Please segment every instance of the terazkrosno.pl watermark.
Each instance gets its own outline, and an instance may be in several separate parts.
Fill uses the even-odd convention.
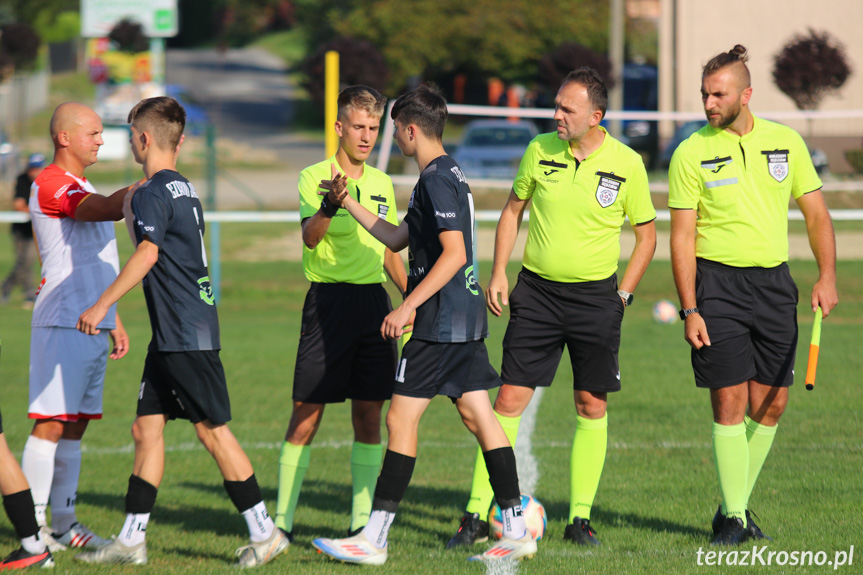
[[[696,563],[700,566],[768,566],[772,565],[785,566],[830,566],[835,570],[841,567],[849,567],[853,565],[854,559],[854,548],[852,544],[849,550],[838,550],[829,553],[825,551],[782,551],[771,550],[766,546],[754,546],[750,549],[741,548],[726,550],[714,550],[704,551],[701,546],[696,553]]]

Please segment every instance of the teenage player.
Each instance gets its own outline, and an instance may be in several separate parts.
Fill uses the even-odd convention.
[[[382,565],[387,559],[387,535],[415,467],[419,419],[435,395],[448,396],[455,404],[467,428],[477,437],[491,476],[491,482],[503,515],[503,539],[483,554],[472,559],[485,560],[530,557],[536,553],[536,543],[526,529],[522,512],[514,453],[500,425],[494,419],[487,390],[500,385],[500,379],[489,364],[484,339],[487,335],[487,318],[475,267],[473,203],[469,186],[460,168],[445,152],[441,140],[447,116],[446,100],[434,89],[423,86],[399,98],[392,109],[397,144],[404,155],[415,159],[421,175],[412,193],[405,220],[397,227],[381,220],[342,190],[335,199],[366,229],[395,252],[410,247],[409,294],[401,305],[386,317],[379,332],[387,340],[401,336],[412,315],[416,311],[412,339],[404,346],[387,419],[389,442],[376,488],[370,520],[361,533],[346,539],[315,539],[312,545],[340,561]],[[333,190],[338,192],[345,180],[334,172]]]
[[[383,402],[391,398],[397,358],[396,341],[380,339],[379,326],[392,307],[382,283],[388,274],[402,294],[408,289],[405,267],[400,257],[382,245],[328,198],[318,196],[320,180],[330,179],[332,167],[347,176],[350,195],[385,221],[397,223],[393,185],[388,175],[366,164],[378,136],[386,99],[375,90],[365,86],[351,86],[340,92],[335,130],[339,138],[339,149],[333,157],[302,170],[299,179],[302,224],[304,273],[311,284],[304,303],[301,336],[295,365],[292,414],[281,451],[276,525],[292,537],[293,520],[304,476],[309,464],[311,443],[319,427],[326,405],[351,399],[354,436],[351,458],[353,493],[350,536],[359,531],[368,522],[373,491],[382,456],[380,421]]]
[[[607,445],[607,394],[621,389],[618,353],[624,308],[633,303],[633,294],[655,252],[655,211],[651,203],[645,167],[639,155],[609,135],[600,124],[607,107],[607,88],[597,72],[584,66],[570,73],[563,81],[555,100],[557,132],[539,135],[528,145],[497,227],[493,271],[486,293],[487,306],[498,317],[504,305],[511,304],[510,318],[503,344],[502,381],[493,411],[514,445],[522,414],[538,386],[550,386],[566,345],[572,364],[576,425],[571,455],[570,509],[564,539],[580,545],[599,545],[589,519],[604,463]],[[447,544],[448,549],[486,539],[489,525],[484,521],[491,503],[491,492],[482,458],[476,458],[472,492],[458,531]],[[508,302],[507,263],[511,256],[525,208],[532,201],[530,226],[519,279]],[[637,239],[619,289],[616,274],[620,252],[619,236],[627,216]]]
[[[46,541],[40,538],[39,527],[35,515],[33,498],[25,477],[17,461],[8,446],[2,426],[2,415],[0,415],[0,494],[2,494],[3,506],[20,539],[21,546],[0,562],[0,571],[33,567],[52,567],[54,563],[50,550],[47,548]]]
[[[835,243],[832,222],[821,192],[821,184],[803,140],[793,129],[755,117],[748,106],[752,95],[746,49],[739,45],[714,57],[703,68],[701,93],[708,124],[680,145],[673,156],[669,172],[671,220],[671,249],[673,272],[685,322],[685,338],[692,347],[691,358],[697,387],[709,388],[713,415],[713,447],[722,500],[713,522],[715,544],[735,544],[765,537],[748,512],[748,501],[771,446],[793,382],[793,372],[798,333],[796,314],[798,291],[788,271],[788,202],[793,196],[806,220],[809,240],[819,268],[819,279],[812,288],[811,303],[813,311],[820,305],[825,318],[838,302],[835,280]]]
[[[95,163],[102,140],[102,123],[98,115],[88,107],[75,103],[64,103],[57,107],[50,122],[50,131],[54,146],[54,161],[35,178],[29,204],[33,229],[42,262],[41,281],[33,313],[30,352],[29,417],[36,421],[24,449],[21,466],[31,488],[42,535],[53,552],[72,547],[94,548],[107,543],[77,521],[75,506],[81,462],[81,440],[90,420],[102,418],[102,395],[107,359],[119,359],[128,352],[128,337],[113,306],[105,312],[98,337],[89,338],[74,330],[78,316],[117,276],[119,265],[113,222],[122,218],[122,204],[127,188],[106,197],[99,195],[84,175],[84,169]],[[51,498],[51,529],[47,525],[46,508]],[[109,356],[109,333],[115,344]]]
[[[288,547],[287,536],[275,527],[267,512],[250,461],[227,425],[231,417],[226,381],[219,357],[220,342],[218,318],[207,269],[207,259],[203,242],[204,225],[202,205],[193,185],[175,170],[186,119],[184,108],[172,98],[160,97],[140,101],[129,113],[132,154],[144,170],[146,180],[130,199],[137,248],[114,282],[104,291],[94,305],[81,314],[76,327],[85,334],[99,334],[98,324],[108,309],[141,280],[153,331],[138,395],[137,416],[131,430],[135,443],[135,461],[125,500],[127,517],[119,536],[107,546],[75,557],[85,562],[146,564],[145,532],[164,471],[164,429],[168,419],[183,418],[192,421],[199,439],[218,464],[228,495],[248,525],[251,543],[237,550],[240,567],[254,567],[267,563]]]

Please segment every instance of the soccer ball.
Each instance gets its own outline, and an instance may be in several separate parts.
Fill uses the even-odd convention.
[[[536,540],[540,540],[543,536],[546,530],[547,520],[546,512],[542,504],[531,495],[521,494],[521,502],[524,516],[527,529]],[[501,510],[496,502],[489,513],[488,518],[489,529],[492,536],[496,539],[501,539],[503,531]]]
[[[676,307],[670,300],[661,300],[656,302],[653,308],[652,313],[653,319],[660,324],[670,324],[676,322],[678,319],[678,312]]]

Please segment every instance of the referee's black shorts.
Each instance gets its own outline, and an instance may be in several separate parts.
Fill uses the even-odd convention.
[[[696,285],[696,304],[704,320],[711,345],[691,352],[691,359],[697,387],[720,389],[752,380],[767,385],[785,387],[792,385],[798,335],[797,314],[798,290],[785,263],[773,268],[748,267],[743,269],[699,258],[697,262]]]
[[[397,346],[395,340],[383,340],[380,331],[381,324],[392,308],[389,297],[382,284],[363,285],[340,283],[312,283],[306,297],[303,311],[301,333],[294,373],[293,400],[318,404],[340,403],[348,399],[368,401],[382,401],[392,398],[397,358]]]
[[[575,390],[602,393],[619,391],[621,386],[618,359],[624,305],[617,293],[617,279],[614,275],[604,280],[575,283],[565,283],[546,280],[530,270],[522,269],[509,299],[511,315],[503,343],[502,379],[505,384],[535,388],[549,386],[553,380],[561,358],[564,345],[568,348],[573,372],[573,386]]]
[[[168,415],[170,419],[182,418],[197,423],[206,420],[213,424],[227,423],[231,418],[230,403],[224,370],[217,350],[170,352],[147,352],[136,412],[138,416],[155,415]]]

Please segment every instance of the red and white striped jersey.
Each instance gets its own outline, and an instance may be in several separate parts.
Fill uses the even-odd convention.
[[[76,209],[89,195],[98,193],[86,179],[79,178],[52,164],[39,174],[32,187],[29,206],[33,228],[42,263],[41,280],[33,313],[32,325],[42,327],[62,327],[75,328],[79,315],[93,304],[119,273],[119,262],[113,222],[88,222],[75,220]],[[98,326],[102,329],[114,329],[116,307],[112,306],[105,318]]]

